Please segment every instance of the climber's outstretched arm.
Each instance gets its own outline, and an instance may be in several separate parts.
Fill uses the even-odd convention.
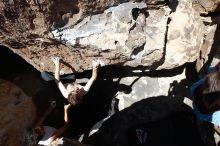
[[[69,94],[69,93],[66,89],[62,82],[60,80],[60,58],[58,57],[53,57],[52,60],[54,62],[55,66],[55,74],[54,72],[55,81],[58,87],[62,94],[65,98],[68,98]]]
[[[92,72],[92,76],[84,87],[84,90],[88,92],[90,89],[92,85],[97,78],[98,72],[99,62],[93,61],[92,62],[93,69]]]

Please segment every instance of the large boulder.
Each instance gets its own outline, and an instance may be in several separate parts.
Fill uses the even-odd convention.
[[[6,46],[22,57],[40,71],[53,71],[54,67],[52,61],[48,58],[51,56],[61,56],[66,64],[71,67],[69,69],[66,65],[62,70],[65,74],[74,71],[81,71],[91,68],[91,59],[101,59],[105,65],[117,64],[135,66],[149,66],[149,69],[167,69],[179,66],[187,62],[192,62],[197,59],[203,43],[203,39],[206,34],[203,30],[204,25],[198,13],[192,7],[192,3],[184,0],[178,2],[170,1],[170,7],[163,5],[166,1],[153,0],[145,2],[137,0],[132,1],[116,0],[111,0],[105,1],[101,0],[90,1],[86,0],[72,1],[47,1],[17,0],[15,1],[8,0],[0,2],[0,44]]]
[[[0,122],[0,145],[3,146],[22,146],[22,136],[26,129],[30,127],[32,125],[35,118],[35,107],[33,103],[31,98],[24,93],[20,88],[13,84],[7,81],[0,79],[0,111],[1,109],[0,117],[1,121]]]

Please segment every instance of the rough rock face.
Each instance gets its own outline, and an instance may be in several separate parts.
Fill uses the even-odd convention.
[[[165,61],[161,68],[171,68],[179,66],[185,63],[186,62],[191,62],[195,61],[198,57],[201,49],[201,45],[203,44],[203,40],[205,32],[204,31],[205,27],[197,12],[193,10],[191,3],[184,1],[179,1],[179,3],[176,9],[176,12],[172,14],[167,35],[167,41],[165,51],[164,53],[166,53],[165,57]]]
[[[169,93],[172,92],[173,85],[178,84],[185,79],[185,71],[183,71],[182,74],[172,77],[162,77],[158,78],[146,77],[132,77],[122,78],[124,79],[120,80],[120,84],[123,84],[127,86],[130,86],[132,92],[128,94],[124,92],[120,92],[120,91],[116,94],[116,98],[119,99],[118,109],[121,110],[131,106],[132,104],[147,98],[150,97],[155,97],[163,95],[164,96],[168,96]],[[184,88],[180,90],[182,91],[185,89]],[[182,87],[184,86],[183,84]]]
[[[66,64],[71,65],[72,69],[64,67],[63,72],[69,73],[73,70],[80,71],[90,68],[92,59],[101,59],[106,65],[113,64],[121,64],[133,66],[137,66],[141,65],[148,66],[152,69],[172,68],[183,64],[189,62],[195,61],[198,57],[198,53],[201,49],[203,38],[205,34],[202,30],[204,25],[196,11],[193,10],[192,5],[189,1],[181,1],[169,8],[160,4],[166,4],[165,1],[153,0],[145,2],[137,1],[115,0],[101,1],[97,0],[93,1],[84,0],[72,1],[66,1],[16,0],[7,0],[0,2],[0,44],[7,46],[22,57],[40,71],[53,71],[54,67],[49,57],[54,55],[61,56]],[[177,53],[177,56],[173,58],[173,53]],[[170,1],[171,4],[176,2]]]
[[[72,29],[64,30],[60,32],[57,30],[54,31],[54,36],[58,39],[60,39],[72,45],[90,46],[95,49],[91,52],[86,52],[85,56],[89,56],[93,57],[97,56],[97,58],[101,57],[104,62],[108,64],[112,64],[111,58],[119,58],[123,61],[133,60],[134,64],[137,65],[143,64],[150,65],[155,62],[159,61],[162,57],[164,42],[164,38],[166,30],[166,26],[168,17],[165,15],[169,13],[169,8],[163,8],[157,11],[146,11],[147,5],[143,3],[125,3],[118,6],[107,9],[104,14],[100,14],[85,18],[82,22],[77,25]],[[152,55],[151,60],[146,60],[144,56],[148,55],[148,54]],[[156,44],[155,40],[159,40]]]
[[[13,84],[7,81],[0,79],[0,111],[1,109],[0,117],[1,121],[0,122],[0,145],[3,146],[7,146],[5,145],[12,146],[22,146],[21,142],[22,138],[22,134],[25,130],[27,128],[30,126],[35,118],[35,107],[32,102],[31,98],[25,94],[22,90]]]
[[[192,0],[193,6],[194,4],[195,9],[201,13],[207,14],[205,13],[211,12],[220,11],[220,0]]]
[[[214,39],[215,38],[213,38],[216,32],[217,25],[213,25],[212,27],[209,27],[210,30],[206,32],[205,30],[205,33],[207,33],[203,41],[203,44],[201,50],[200,56],[199,56],[197,61],[197,65],[196,67],[199,72],[200,70],[207,61],[208,61],[210,52],[211,50]]]
[[[215,60],[215,58],[218,60],[220,46],[219,39],[220,39],[219,34],[220,29],[219,28],[219,23],[220,25],[219,19],[220,5],[220,1],[218,0],[211,0],[213,1],[205,0],[193,0],[192,3],[195,10],[200,13],[202,19],[206,27],[205,31],[204,29],[205,35],[200,54],[198,59],[197,60],[197,66],[196,64],[197,71],[204,71],[207,66],[205,66],[211,64],[210,61],[210,60],[213,56]]]

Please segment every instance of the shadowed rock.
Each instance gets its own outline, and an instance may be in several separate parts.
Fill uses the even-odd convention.
[[[1,109],[0,117],[1,121],[0,122],[0,145],[17,146],[22,146],[22,136],[24,131],[31,126],[35,118],[35,107],[33,103],[32,104],[32,99],[23,92],[20,88],[13,84],[7,81],[0,79],[0,111]]]

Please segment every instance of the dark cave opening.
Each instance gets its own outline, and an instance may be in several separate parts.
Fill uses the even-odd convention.
[[[36,69],[32,66],[21,57],[20,56],[16,54],[8,48],[4,46],[0,46],[0,78],[7,79],[11,78],[10,77],[10,75],[20,73],[24,71],[27,71],[34,70]]]

